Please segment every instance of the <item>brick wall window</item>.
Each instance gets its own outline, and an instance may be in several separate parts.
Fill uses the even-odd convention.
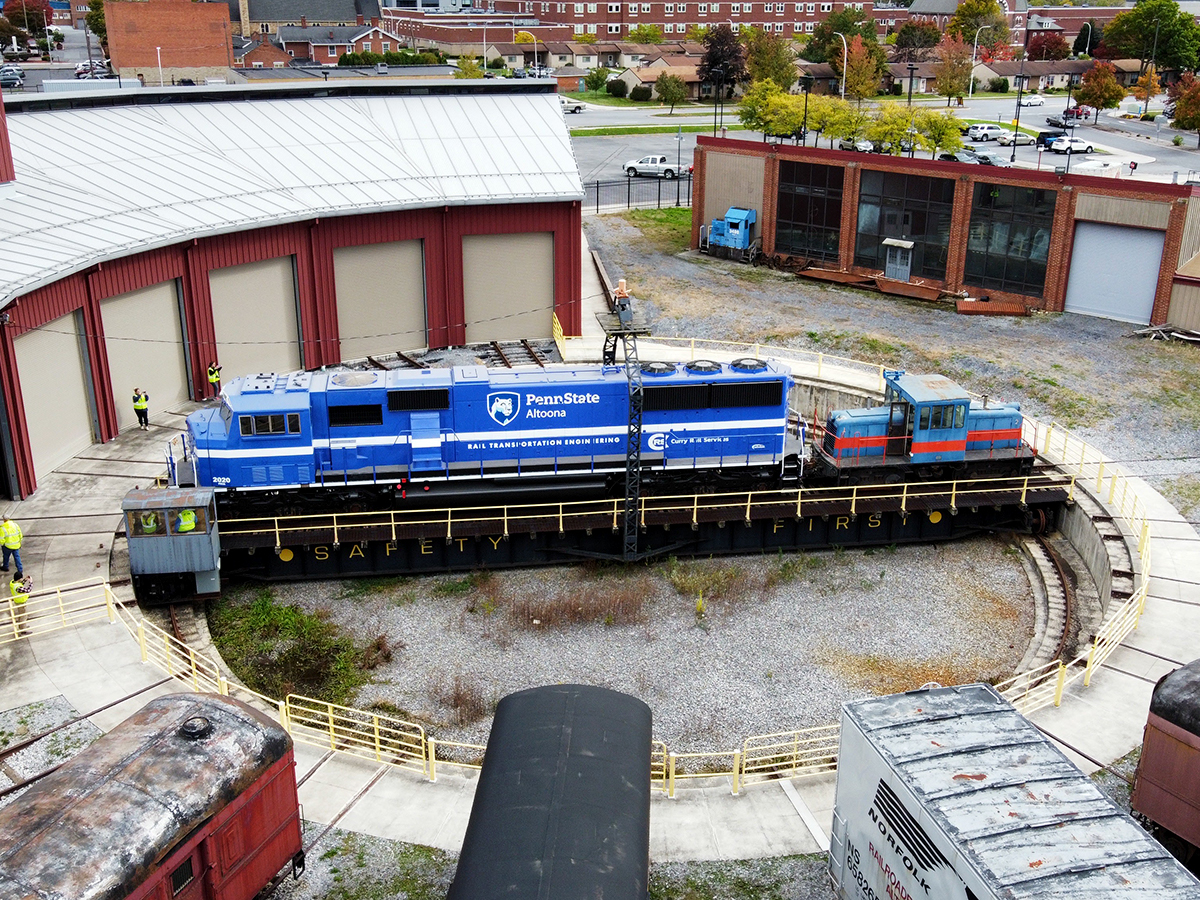
[[[1044,292],[1047,261],[1057,194],[1053,191],[1012,186],[975,183],[963,283],[1013,293],[1041,296]]]
[[[838,261],[839,254],[844,170],[840,167],[784,161],[780,163],[775,251],[821,260]]]
[[[913,241],[911,276],[945,279],[954,190],[954,180],[890,172],[865,170],[861,178],[855,265],[882,270],[885,266],[887,248],[882,242],[886,237]]]

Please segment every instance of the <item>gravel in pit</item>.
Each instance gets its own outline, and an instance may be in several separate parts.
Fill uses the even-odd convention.
[[[373,683],[360,690],[358,706],[392,709],[425,725],[436,738],[485,745],[495,702],[512,692],[544,684],[585,682],[640,696],[654,711],[654,736],[676,752],[724,751],[739,747],[746,736],[836,723],[843,700],[915,687],[927,682],[958,683],[1007,677],[1021,658],[1034,631],[1030,585],[1006,538],[983,537],[952,543],[661,563],[650,566],[600,568],[581,566],[377,581],[368,592],[351,591],[341,582],[313,582],[276,586],[277,601],[327,616],[364,644],[384,634],[395,655],[372,671]]]
[[[0,758],[0,789],[8,788],[69,759],[101,736],[102,731],[86,719],[53,733],[14,753]],[[0,711],[0,752],[72,719],[80,715],[62,695]],[[7,805],[25,793],[26,788],[0,798],[0,807]]]

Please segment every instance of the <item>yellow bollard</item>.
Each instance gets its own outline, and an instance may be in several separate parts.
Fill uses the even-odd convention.
[[[1103,461],[1100,463],[1097,473],[1096,484],[1095,488],[1098,494],[1101,490],[1103,480],[1105,465]]]
[[[436,782],[436,740],[432,737],[428,739],[428,749],[429,777],[431,782]]]
[[[739,795],[741,770],[741,750],[735,750],[733,755],[732,794],[735,796]]]
[[[1085,669],[1084,684],[1085,688],[1090,686],[1090,679],[1093,669],[1093,665],[1097,646],[1095,642],[1093,642],[1089,650],[1088,657]]]
[[[672,751],[669,755],[668,784],[668,797],[673,799],[675,796],[675,781],[676,759],[676,754]]]
[[[148,659],[145,635],[144,620],[140,620],[137,624],[137,633],[142,663],[146,663]]]
[[[1066,667],[1060,660],[1057,675],[1055,692],[1054,707],[1060,707],[1066,680]]]

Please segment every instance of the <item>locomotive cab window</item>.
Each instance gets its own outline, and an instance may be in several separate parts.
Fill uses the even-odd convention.
[[[279,435],[284,434],[298,434],[301,429],[299,413],[278,414],[244,415],[239,417],[240,432],[243,437],[248,436]]]
[[[171,888],[173,897],[179,895],[194,879],[193,860],[189,858],[171,873]]]
[[[963,428],[965,424],[965,419],[966,405],[960,404],[955,406],[954,428],[959,429]]]

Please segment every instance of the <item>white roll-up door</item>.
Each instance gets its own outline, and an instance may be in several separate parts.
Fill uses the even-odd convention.
[[[464,305],[467,343],[551,337],[554,306],[554,242],[551,232],[508,235],[469,235],[463,237],[463,263]]]
[[[185,350],[176,282],[172,280],[103,301],[101,307],[113,398],[121,431],[137,424],[131,401],[133,387],[140,387],[150,395],[153,413],[175,408],[189,399]]]
[[[1165,233],[1161,231],[1089,222],[1076,222],[1065,304],[1065,311],[1141,324],[1150,322],[1160,270]]]
[[[224,382],[242,375],[264,372],[287,372],[302,368],[299,341],[298,315],[292,256],[254,263],[213,270],[209,274],[215,332]],[[212,360],[201,360],[202,368]]]
[[[80,339],[77,314],[71,313],[15,338],[14,342],[20,379],[24,409],[36,476],[39,481],[50,472],[94,442],[93,418]]]
[[[333,254],[341,360],[427,347],[426,314],[422,240],[410,240],[336,249]]]

